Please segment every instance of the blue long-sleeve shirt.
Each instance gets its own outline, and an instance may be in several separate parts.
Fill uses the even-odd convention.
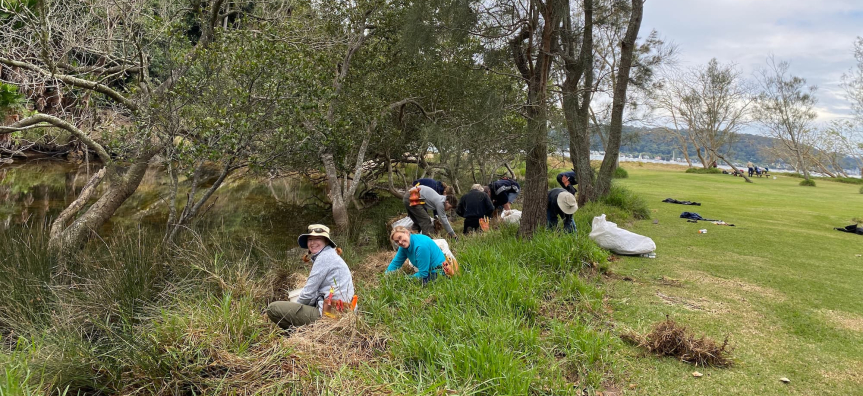
[[[419,271],[412,276],[421,279],[428,277],[432,270],[442,265],[446,259],[445,255],[433,240],[427,236],[420,234],[412,234],[410,237],[410,244],[408,248],[399,247],[398,251],[386,270],[388,272],[395,271],[402,267],[407,258]]]
[[[563,172],[558,174],[556,178],[560,186],[569,192],[575,195],[577,191],[574,186],[578,184],[577,179],[576,173],[573,171],[569,171],[567,172]],[[564,186],[563,181],[563,177],[566,177],[571,185],[568,186]]]
[[[429,178],[423,178],[414,180],[412,185],[418,185],[416,184],[423,185],[429,187],[433,189],[440,195],[444,195],[445,191],[443,184],[439,181]]]

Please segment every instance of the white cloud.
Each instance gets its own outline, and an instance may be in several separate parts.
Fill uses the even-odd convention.
[[[863,1],[841,0],[822,2],[783,0],[720,0],[708,1],[646,0],[642,28],[643,35],[655,28],[665,39],[678,43],[680,66],[685,67],[703,64],[713,57],[724,63],[735,62],[747,77],[765,65],[767,55],[773,54],[777,59],[791,62],[791,73],[804,78],[810,83],[818,86],[820,122],[850,115],[850,110],[840,86],[841,75],[854,65],[852,46],[856,36],[863,34],[859,27],[863,24]]]

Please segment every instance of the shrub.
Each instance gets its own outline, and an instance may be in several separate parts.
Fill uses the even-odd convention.
[[[622,186],[616,185],[612,185],[611,189],[608,195],[602,198],[601,202],[605,203],[612,206],[620,208],[629,213],[636,219],[646,219],[650,218],[650,211],[645,201],[634,193]]]
[[[803,179],[799,184],[800,186],[804,186],[815,187],[816,185],[815,181],[812,179]]]
[[[862,185],[859,191],[862,195],[863,193],[863,187]]]
[[[841,183],[850,184],[863,184],[863,178],[842,177],[837,177],[839,178],[832,179],[834,180]]]
[[[628,178],[628,172],[624,169],[620,167],[616,167],[613,176],[614,179],[623,179]]]
[[[723,170],[716,168],[699,168],[691,167],[686,169],[685,173],[706,174],[721,174]]]

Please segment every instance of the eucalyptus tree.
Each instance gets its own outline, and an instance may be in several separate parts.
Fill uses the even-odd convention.
[[[743,79],[740,73],[733,64],[724,65],[712,58],[707,65],[692,67],[666,81],[663,86],[663,100],[659,102],[666,112],[673,114],[679,126],[687,135],[687,140],[695,147],[695,152],[705,169],[721,159],[736,170],[736,167],[725,157],[738,136],[738,132],[749,120],[749,112],[754,98],[751,89]],[[752,182],[746,177],[746,182]]]
[[[71,112],[54,115],[37,113],[0,130],[6,133],[32,128],[52,127],[61,129],[82,142],[104,163],[104,167],[92,177],[80,194],[55,220],[49,233],[52,247],[67,250],[82,246],[90,233],[96,232],[137,188],[149,164],[170,142],[164,139],[177,124],[162,122],[173,117],[161,103],[169,103],[177,84],[213,42],[216,34],[226,26],[235,29],[237,18],[249,13],[258,13],[260,17],[278,17],[283,5],[264,2],[229,2],[222,0],[185,2],[165,0],[94,0],[73,2],[44,0],[35,2],[1,1],[0,39],[4,44],[0,50],[0,64],[14,69],[24,92],[33,92],[48,86],[65,93],[95,92],[89,100],[110,114],[111,123],[96,124],[104,133],[81,129],[82,119]]]
[[[855,121],[861,126],[863,126],[863,37],[858,36],[854,43],[854,56],[856,63],[854,67],[846,72],[842,77],[842,86],[846,93],[846,97],[850,102],[855,115]]]
[[[787,152],[793,154],[791,159],[797,170],[801,172],[806,180],[810,179],[809,169],[814,158],[810,158],[812,145],[816,142],[817,130],[812,126],[812,122],[817,116],[817,112],[813,109],[818,99],[814,96],[815,86],[806,86],[806,79],[788,74],[788,70],[790,66],[788,62],[778,62],[771,56],[767,60],[768,67],[759,71],[757,80],[759,85],[760,91],[756,98],[753,114],[755,119],[768,135],[778,140]]]
[[[564,79],[561,86],[563,109],[570,135],[570,154],[579,182],[579,202],[591,201],[607,194],[610,190],[612,177],[618,161],[627,95],[637,48],[636,43],[642,20],[644,1],[634,0],[628,3],[585,0],[581,6],[581,19],[575,11],[579,8],[571,7],[568,1],[561,31],[559,51]],[[599,89],[601,80],[611,89],[608,95],[611,100],[605,155],[598,173],[594,174],[590,164],[591,111],[595,92]],[[604,37],[615,39],[605,41],[613,45],[598,46],[594,31],[603,32]],[[619,51],[614,50],[619,44]]]

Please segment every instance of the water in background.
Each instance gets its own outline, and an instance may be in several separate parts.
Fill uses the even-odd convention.
[[[331,213],[325,204],[326,196],[324,192],[293,177],[266,178],[243,174],[235,174],[228,178],[204,206],[195,230],[215,229],[239,237],[255,236],[269,246],[293,246],[298,235],[303,232],[309,223],[331,223]],[[0,228],[7,229],[23,225],[48,224],[75,199],[92,174],[99,170],[99,165],[79,165],[61,161],[33,161],[0,166]],[[168,215],[168,198],[170,182],[164,169],[150,168],[138,189],[124,204],[99,233],[108,236],[114,226],[148,227],[159,232],[164,232]],[[178,210],[182,210],[188,187],[181,177],[181,190],[178,196]],[[211,186],[217,175],[215,168],[200,188],[205,189]]]

